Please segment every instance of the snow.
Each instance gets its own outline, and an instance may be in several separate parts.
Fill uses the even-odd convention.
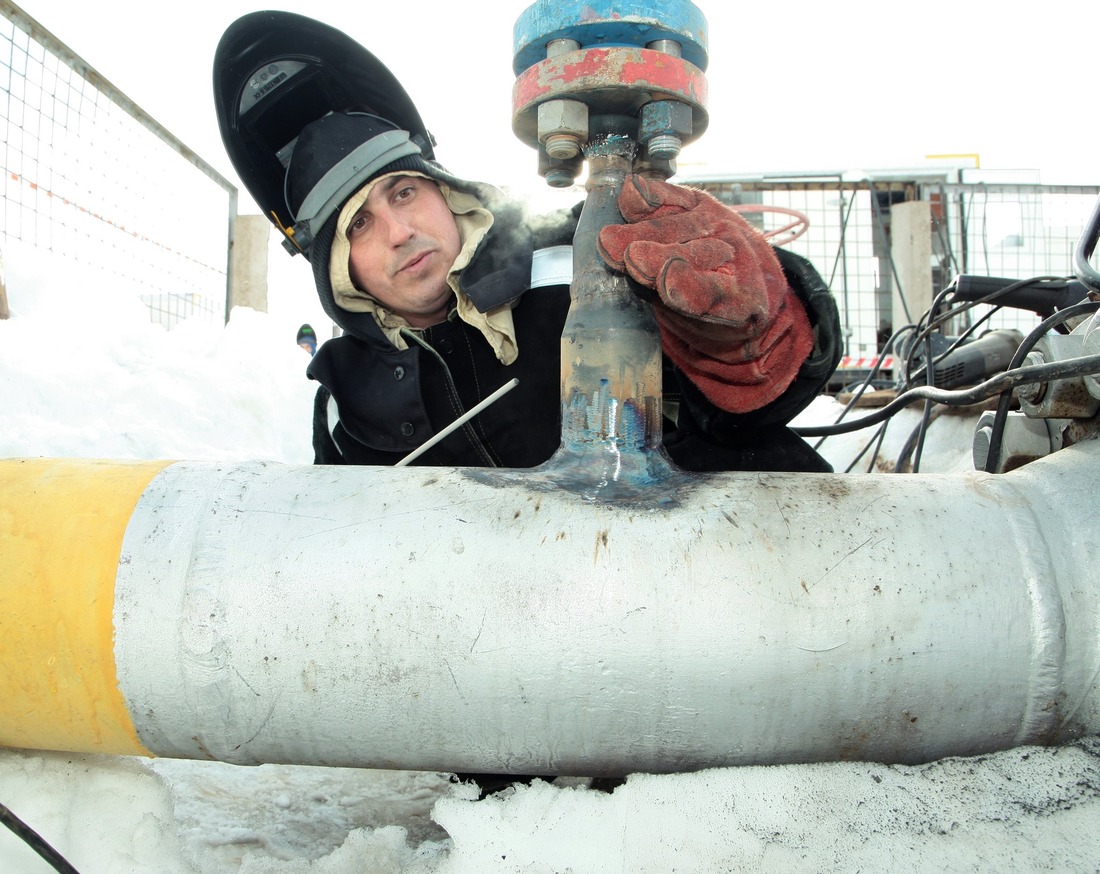
[[[172,874],[351,874],[355,872],[683,872],[912,870],[923,871],[1096,871],[1100,857],[1100,741],[1088,739],[1058,748],[1023,748],[908,767],[852,762],[730,768],[678,775],[633,775],[612,793],[592,790],[584,780],[536,781],[479,801],[472,787],[452,783],[446,774],[267,765],[250,768],[214,763],[0,749],[0,800],[86,874],[145,872]],[[310,461],[309,428],[313,388],[303,375],[307,356],[292,340],[302,314],[234,310],[225,328],[191,321],[168,332],[150,323],[141,304],[85,285],[78,274],[61,274],[47,286],[13,272],[8,262],[12,319],[0,322],[0,456],[18,456]],[[943,416],[931,426],[923,470],[949,474],[967,468],[973,418]],[[0,828],[0,873],[47,872],[49,868],[12,834]],[[870,432],[828,439],[821,448],[840,470],[846,467]],[[916,407],[899,416],[883,444],[891,466],[920,413]],[[840,408],[832,399],[818,399],[802,421],[831,422]]]

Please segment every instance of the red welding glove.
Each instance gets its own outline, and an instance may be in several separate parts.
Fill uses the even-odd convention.
[[[815,338],[807,315],[787,281],[771,245],[748,222],[707,193],[633,175],[626,179],[618,202],[626,224],[605,226],[599,234],[598,248],[606,263],[658,293],[654,306],[665,353],[718,408],[737,413],[758,409],[783,394],[812,350]]]

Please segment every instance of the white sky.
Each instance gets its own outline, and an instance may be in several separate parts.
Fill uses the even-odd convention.
[[[859,0],[838,4],[801,0],[770,4],[698,0],[709,24],[711,62],[708,69],[710,129],[681,156],[681,172],[704,165],[707,172],[851,170],[925,165],[930,154],[977,154],[984,169],[1037,169],[1045,183],[1095,184],[1100,181],[1095,145],[1096,88],[1089,41],[1099,35],[1094,3],[1072,0],[1029,7],[1026,14],[973,0],[930,0],[917,4]],[[225,28],[240,15],[263,8],[281,8],[306,14],[343,29],[381,58],[404,84],[439,143],[437,156],[459,175],[509,186],[542,185],[536,174],[534,152],[511,134],[512,26],[529,4],[524,0],[490,0],[477,4],[450,2],[353,4],[329,0],[285,4],[260,0],[197,0],[184,4],[160,4],[153,13],[145,0],[58,4],[57,0],[21,0],[22,7],[228,178],[236,181],[218,136],[211,93],[211,66],[216,44]],[[241,212],[250,211],[251,203],[242,195]]]

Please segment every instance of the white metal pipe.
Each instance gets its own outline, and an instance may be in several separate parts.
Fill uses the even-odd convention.
[[[143,746],[156,755],[228,761],[554,774],[665,772],[734,764],[860,759],[911,763],[1069,737],[1100,729],[1097,539],[1085,520],[1096,517],[1100,443],[1070,447],[1008,475],[882,476],[727,474],[677,477],[666,489],[667,504],[601,505],[543,485],[536,472],[177,463],[153,477],[127,526],[116,583],[114,619],[117,678]]]

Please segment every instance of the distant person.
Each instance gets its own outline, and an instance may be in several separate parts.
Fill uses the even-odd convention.
[[[318,344],[316,335],[314,330],[310,324],[306,323],[299,328],[296,341],[298,345],[312,356],[316,353]]]

